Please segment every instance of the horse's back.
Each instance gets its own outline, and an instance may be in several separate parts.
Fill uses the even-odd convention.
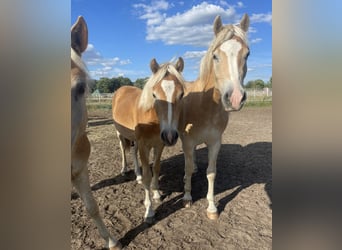
[[[137,109],[138,102],[142,91],[139,88],[131,86],[123,86],[118,89],[114,94],[112,100],[112,112],[114,124],[119,133],[123,135],[126,138],[132,140],[134,139],[134,130],[136,125]]]

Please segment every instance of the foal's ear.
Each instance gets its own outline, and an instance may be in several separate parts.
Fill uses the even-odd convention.
[[[249,27],[250,22],[249,18],[250,17],[246,14],[245,13],[240,22],[240,25],[241,29],[245,31],[246,33]]]
[[[157,59],[153,58],[150,63],[150,67],[152,72],[155,74],[159,69],[159,65],[156,60]]]
[[[184,61],[182,57],[179,57],[177,62],[176,63],[175,67],[177,71],[181,73],[183,71],[184,67]]]
[[[79,53],[81,53],[85,51],[87,47],[88,43],[88,32],[87,25],[83,17],[81,16],[79,16],[75,24],[72,26],[71,31],[71,47]]]
[[[213,29],[216,36],[221,30],[223,25],[222,24],[221,18],[218,14],[218,17],[217,15],[214,21],[214,24]]]

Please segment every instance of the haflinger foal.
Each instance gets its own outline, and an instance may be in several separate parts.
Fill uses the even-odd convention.
[[[134,162],[138,181],[140,172],[136,153],[138,148],[142,167],[142,181],[145,192],[145,199],[144,203],[146,210],[144,218],[147,223],[152,223],[154,215],[150,194],[150,188],[153,193],[153,199],[160,200],[159,187],[158,181],[160,170],[160,159],[164,146],[171,146],[177,143],[178,135],[178,123],[184,91],[184,80],[181,73],[184,67],[184,61],[180,57],[174,66],[171,62],[159,65],[155,59],[151,60],[150,67],[153,74],[148,80],[142,90],[136,87],[130,86],[124,86],[118,89],[113,96],[112,103],[113,120],[120,142],[123,160],[123,171],[126,167],[125,153],[127,148],[133,141],[137,146],[134,151]],[[152,148],[154,155],[152,170],[153,172],[153,178],[149,163],[149,156]]]
[[[208,202],[207,215],[210,219],[218,219],[217,209],[214,203],[214,184],[216,173],[216,164],[218,153],[220,149],[222,135],[228,123],[229,112],[240,110],[246,101],[246,94],[242,86],[247,70],[247,60],[249,53],[249,48],[247,44],[247,31],[249,27],[249,16],[245,14],[238,25],[223,25],[220,16],[215,17],[213,28],[215,36],[201,62],[199,78],[196,81],[186,84],[187,90],[183,100],[183,105],[180,117],[179,128],[180,136],[185,157],[185,184],[184,189],[185,193],[183,199],[186,206],[190,206],[192,201],[191,190],[191,177],[195,169],[194,156],[196,146],[204,142],[208,148],[208,162],[207,173],[208,187],[207,198]]]
[[[85,205],[87,211],[94,221],[102,237],[106,242],[108,249],[115,250],[121,249],[121,244],[114,237],[110,235],[99,213],[98,206],[94,198],[90,187],[87,164],[90,153],[90,143],[86,134],[87,119],[86,96],[88,86],[87,83],[89,79],[85,65],[81,58],[81,54],[86,50],[88,43],[88,29],[85,21],[81,15],[71,29],[71,178],[73,183]]]

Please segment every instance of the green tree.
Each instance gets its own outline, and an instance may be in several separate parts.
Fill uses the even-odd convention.
[[[135,83],[134,81],[134,86],[135,86],[142,89],[149,78],[147,77],[145,78],[140,78],[136,79]]]
[[[265,87],[272,88],[272,76],[271,76],[269,81],[267,83]]]
[[[88,87],[89,85],[89,92],[92,93],[97,89],[97,80],[95,79],[91,79],[89,82]]]
[[[104,77],[103,77],[101,78],[97,81],[96,88],[97,86],[97,88],[100,92],[101,93],[111,93],[111,89],[113,89],[112,84],[113,86],[112,80],[108,78]]]
[[[250,81],[252,80],[248,81],[244,86],[246,88],[254,88],[254,81]]]
[[[263,80],[259,79],[254,81],[254,85],[255,89],[263,89],[265,86],[265,84]]]

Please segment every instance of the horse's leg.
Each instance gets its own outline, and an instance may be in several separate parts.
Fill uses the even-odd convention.
[[[101,236],[106,242],[108,247],[112,250],[117,250],[122,248],[120,242],[110,235],[99,213],[99,209],[97,204],[92,194],[89,181],[88,169],[87,168],[87,163],[90,151],[90,145],[88,140],[86,136],[81,139],[82,141],[79,145],[83,146],[78,147],[77,151],[74,155],[72,159],[72,168],[75,172],[74,174],[72,170],[72,182],[79,194],[85,205],[86,209],[88,213],[94,221],[98,229]]]
[[[124,140],[126,140],[117,130],[117,135],[119,139],[119,143],[122,157],[122,165],[121,174],[124,175],[126,174],[128,170],[127,168],[126,151],[126,141]]]
[[[197,173],[198,171],[198,169],[196,161],[196,147],[197,146],[193,147],[193,167],[194,165],[193,169],[193,173]]]
[[[149,164],[149,160],[150,148],[147,147],[143,145],[143,142],[138,142],[139,152],[142,165],[142,182],[144,187],[145,193],[145,198],[144,203],[146,210],[144,217],[145,222],[151,224],[153,223],[154,214],[155,214],[153,209],[152,207],[152,203],[150,195],[150,188],[152,176],[151,170]]]
[[[141,172],[138,161],[137,152],[138,154],[138,146],[136,141],[134,142],[133,151],[133,161],[135,169],[135,173],[137,177],[136,178],[137,182],[140,184],[142,183],[142,179]]]
[[[192,203],[191,188],[191,181],[192,175],[194,171],[194,150],[195,146],[191,144],[187,141],[183,139],[182,144],[185,161],[185,169],[184,184],[185,182],[184,189],[185,194],[184,192],[183,200],[185,207],[190,207]]]
[[[221,138],[220,138],[212,144],[208,145],[208,165],[207,172],[208,188],[207,197],[208,203],[207,214],[208,218],[214,220],[218,218],[217,208],[216,207],[214,203],[214,185],[216,174],[216,166],[217,158],[221,145]]]
[[[154,147],[153,153],[154,151],[153,158],[154,156],[153,165],[152,171],[153,169],[153,175],[152,180],[151,187],[153,194],[153,198],[156,202],[160,202],[159,183],[160,165],[160,160],[164,145],[159,145],[156,147]]]

